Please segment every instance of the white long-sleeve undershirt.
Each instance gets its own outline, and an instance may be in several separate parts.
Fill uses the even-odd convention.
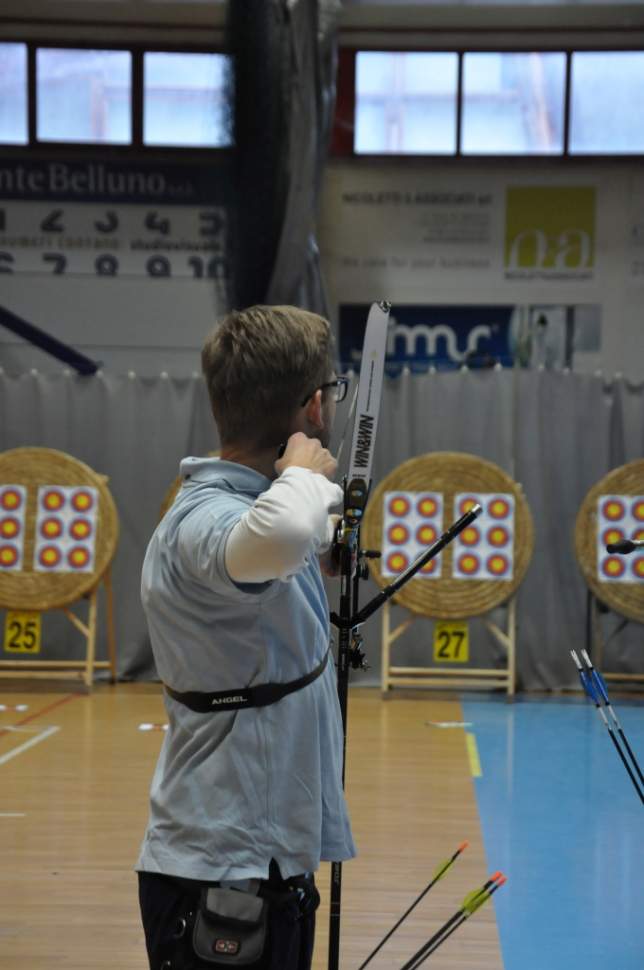
[[[277,579],[286,580],[302,568],[312,557],[328,549],[333,537],[334,522],[329,516],[329,509],[342,502],[342,489],[323,475],[299,466],[289,466],[258,499],[233,527],[226,542],[225,561],[227,571],[232,580],[239,583],[259,583]]]

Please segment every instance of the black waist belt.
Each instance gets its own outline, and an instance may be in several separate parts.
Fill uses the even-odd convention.
[[[277,702],[287,695],[305,687],[317,679],[323,672],[327,664],[330,650],[328,650],[323,659],[315,669],[298,679],[283,683],[267,683],[239,689],[206,693],[194,691],[178,692],[164,684],[165,690],[170,697],[198,713],[207,713],[267,706]]]

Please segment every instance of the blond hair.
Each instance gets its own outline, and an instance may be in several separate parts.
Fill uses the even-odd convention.
[[[328,321],[317,314],[291,306],[266,306],[258,305],[239,311],[232,311],[222,320],[205,342],[201,358],[214,418],[223,444],[235,443],[255,447],[276,446],[288,437],[295,412],[305,399],[330,377],[333,370],[333,340]]]

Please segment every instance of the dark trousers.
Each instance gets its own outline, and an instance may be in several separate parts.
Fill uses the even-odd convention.
[[[139,899],[150,970],[160,970],[165,961],[170,961],[171,969],[192,970],[214,970],[213,965],[205,965],[194,955],[194,965],[185,964],[186,941],[175,945],[172,940],[178,921],[197,908],[203,884],[152,873],[139,872]],[[285,906],[269,906],[267,945],[262,959],[248,966],[245,970],[310,970],[312,960],[315,926],[315,911],[302,913],[293,894],[293,903]],[[289,886],[281,878],[278,868],[273,861],[269,878],[264,885],[276,893],[284,893]]]

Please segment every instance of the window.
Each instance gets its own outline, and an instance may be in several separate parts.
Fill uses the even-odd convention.
[[[127,51],[39,48],[36,53],[37,97],[37,138],[42,141],[114,144],[127,144],[131,142],[131,53]]]
[[[570,152],[580,154],[644,153],[644,115],[642,111],[644,100],[644,52],[576,52],[572,56]]]
[[[144,144],[162,146],[224,147],[231,144],[225,99],[228,58],[222,54],[192,53],[145,52],[144,57]]]
[[[463,83],[462,150],[464,154],[561,154],[563,149],[566,55],[562,53],[465,53],[464,58]]]
[[[0,144],[28,144],[27,83],[27,48],[25,44],[17,43],[0,43]]]
[[[456,150],[456,132],[458,73],[458,54],[449,53],[358,52],[356,67],[356,106],[354,151],[361,154],[453,154]]]

